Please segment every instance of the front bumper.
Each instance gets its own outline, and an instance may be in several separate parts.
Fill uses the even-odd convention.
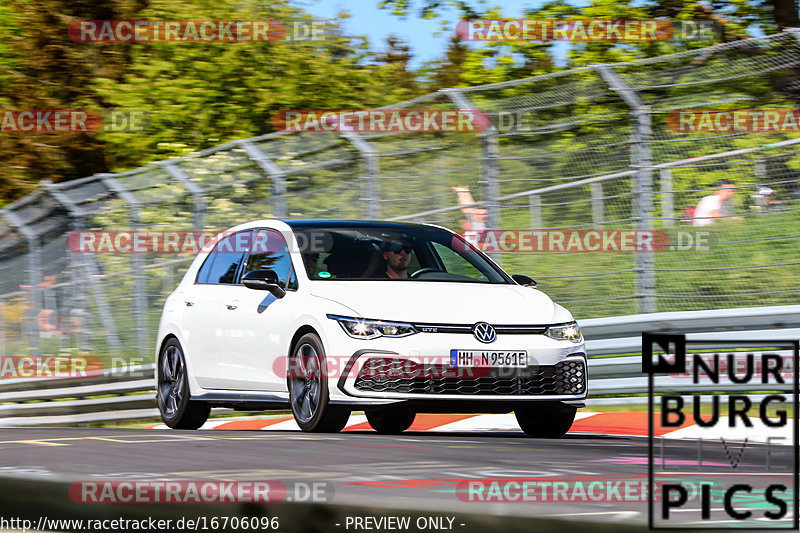
[[[548,396],[562,397],[567,396],[582,397],[586,390],[586,365],[582,355],[573,355],[553,365],[520,369],[460,369],[443,365],[427,365],[397,361],[389,357],[372,357],[367,360],[351,386],[359,393],[373,393],[411,395],[416,397],[441,396],[475,397],[484,396],[533,396],[537,397]]]
[[[352,339],[339,330],[329,331],[327,354],[351,354],[344,357],[338,356],[340,374],[328,383],[333,403],[374,404],[408,401],[449,404],[461,402],[492,404],[513,403],[533,401],[556,401],[577,405],[585,404],[588,386],[587,366],[584,344],[553,340],[543,335],[498,335],[497,341],[489,345],[478,343],[472,335],[460,334],[422,333],[400,338],[382,338],[370,340]],[[456,368],[449,368],[450,353],[452,349],[465,350],[527,350],[529,367],[512,372],[482,372],[472,375],[458,375]],[[374,360],[400,361],[403,371],[398,373],[374,372]]]
[[[333,403],[378,405],[406,401],[419,401],[427,404],[450,403],[498,404],[507,402],[556,401],[581,406],[586,400],[588,384],[585,344],[553,339],[541,334],[498,333],[496,340],[489,344],[479,343],[472,334],[458,332],[446,333],[423,332],[400,338],[355,339],[347,335],[334,320],[324,322],[326,356],[337,369],[329,374],[330,399]],[[479,375],[471,380],[453,376],[453,372],[433,372],[433,376],[416,373],[411,377],[398,376],[382,381],[364,379],[364,365],[371,359],[386,359],[418,362],[449,367],[451,350],[525,350],[528,355],[528,367],[513,375]],[[582,386],[577,388],[564,386],[576,382],[571,378],[582,379]]]
[[[476,372],[462,371],[439,364],[424,365],[415,358],[403,358],[398,353],[363,350],[352,355],[336,384],[339,391],[346,396],[356,398],[405,400],[413,399],[426,400],[456,400],[460,399],[483,400],[535,400],[564,401],[585,400],[587,392],[586,356],[582,353],[575,353],[552,365],[533,366],[515,370],[480,370]]]

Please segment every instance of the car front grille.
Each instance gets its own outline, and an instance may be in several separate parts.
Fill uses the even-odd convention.
[[[497,375],[497,370],[479,372],[486,375],[476,376],[466,370],[460,371],[455,376],[451,368],[448,373],[446,369],[425,367],[421,364],[404,362],[402,372],[394,371],[390,359],[372,358],[365,363],[355,381],[355,388],[360,391],[381,393],[474,395],[521,395],[535,396],[539,395],[580,396],[586,392],[586,372],[584,360],[569,359],[550,366],[541,366],[528,369],[520,369],[512,376]]]
[[[412,325],[419,331],[423,333],[442,333],[465,334],[472,334],[473,330],[474,324],[450,324],[428,323],[413,323]],[[545,325],[492,325],[498,335],[511,334],[521,335],[522,334],[544,334],[549,326]]]

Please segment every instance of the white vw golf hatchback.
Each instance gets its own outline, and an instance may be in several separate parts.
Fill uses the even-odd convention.
[[[534,287],[535,283],[527,276],[509,276],[494,262],[455,233],[437,226],[373,221],[329,220],[265,220],[243,224],[223,233],[212,247],[197,256],[176,289],[165,301],[157,339],[157,401],[164,423],[173,428],[196,429],[206,422],[211,406],[245,410],[289,408],[303,431],[336,432],[344,427],[352,410],[363,410],[374,430],[395,434],[409,428],[418,412],[504,413],[513,411],[522,429],[530,436],[557,437],[566,433],[587,395],[587,365],[583,338],[571,314]]]

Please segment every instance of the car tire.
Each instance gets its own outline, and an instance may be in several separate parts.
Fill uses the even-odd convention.
[[[172,429],[185,429],[194,430],[199,428],[207,421],[210,411],[210,406],[204,402],[191,400],[185,358],[180,343],[173,337],[165,343],[159,355],[157,377],[157,403],[163,422]]]
[[[577,408],[563,403],[532,403],[515,410],[515,415],[521,429],[530,437],[549,438],[558,438],[564,436],[569,430],[574,420]]]
[[[350,407],[330,404],[324,349],[320,339],[316,333],[306,333],[295,343],[288,367],[287,383],[291,410],[297,424],[304,432],[335,433],[341,431],[346,425],[350,415]]]
[[[365,415],[371,427],[379,434],[398,434],[408,429],[412,425],[417,413],[403,405],[399,406],[390,406],[382,408],[366,410]]]

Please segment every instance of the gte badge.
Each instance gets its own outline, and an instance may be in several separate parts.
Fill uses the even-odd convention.
[[[798,362],[798,341],[687,341],[683,335],[645,334],[642,338],[642,368],[649,376],[649,521],[652,529],[798,529],[798,384],[795,373]]]

